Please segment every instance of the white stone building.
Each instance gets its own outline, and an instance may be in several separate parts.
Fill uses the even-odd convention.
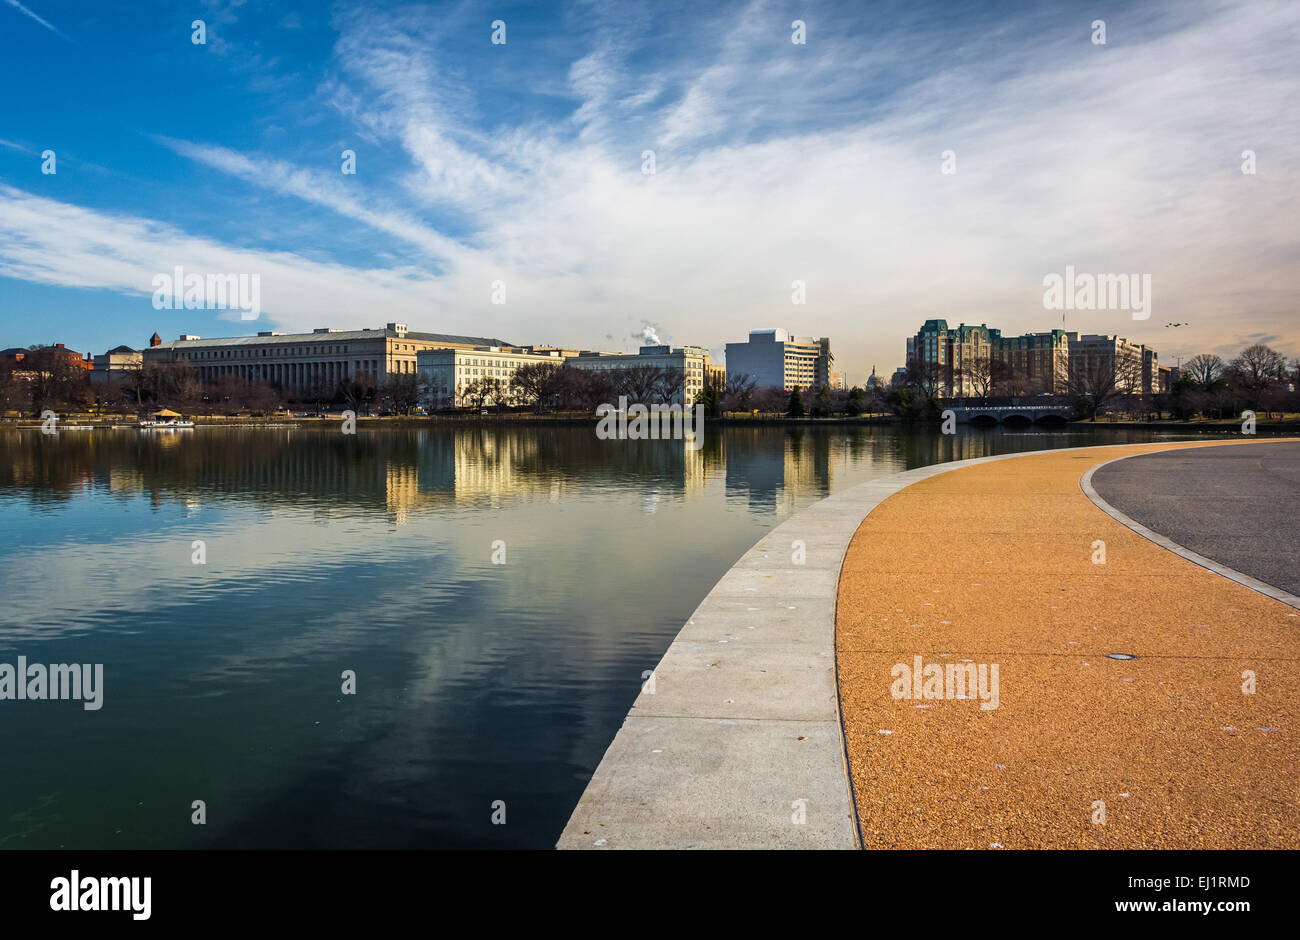
[[[466,404],[463,393],[466,387],[479,379],[498,379],[508,397],[507,402],[514,403],[515,397],[510,387],[515,371],[522,365],[533,363],[551,363],[562,367],[565,360],[559,351],[543,352],[528,352],[508,346],[483,346],[478,348],[440,349],[423,350],[416,354],[416,366],[421,382],[422,401],[428,407],[436,409],[454,407]]]

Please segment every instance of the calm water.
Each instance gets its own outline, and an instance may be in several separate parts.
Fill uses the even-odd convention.
[[[551,847],[641,685],[699,600],[740,555],[791,512],[855,483],[934,462],[1014,451],[1159,438],[1151,432],[967,432],[955,438],[886,428],[714,428],[695,454],[672,442],[597,441],[591,428],[500,428],[341,434],[314,430],[143,432],[0,431],[0,663],[104,663],[104,705],[95,713],[74,702],[0,701],[0,847]],[[207,826],[191,825],[192,801],[206,801]],[[357,695],[340,694],[342,671],[356,671]],[[506,803],[506,825],[490,822],[495,800]],[[206,565],[192,563],[194,539],[206,544]],[[505,543],[505,565],[491,563],[496,541]]]

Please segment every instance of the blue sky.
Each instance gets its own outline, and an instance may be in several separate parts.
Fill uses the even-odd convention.
[[[154,310],[152,276],[172,269],[260,275],[263,329],[357,328],[402,319],[414,328],[626,351],[649,325],[666,341],[719,348],[755,327],[786,326],[800,334],[829,335],[851,381],[901,364],[904,337],[933,316],[1020,331],[1059,327],[1060,314],[1042,308],[1042,278],[1071,264],[1079,271],[1151,273],[1153,317],[1135,322],[1126,311],[1071,312],[1066,328],[1123,334],[1156,346],[1166,364],[1204,350],[1228,355],[1258,339],[1300,356],[1299,297],[1300,3],[1269,3],[805,3],[334,4],[215,0],[118,4],[0,0],[0,328],[0,346],[60,341],[93,352],[160,334],[238,335],[254,328],[234,311]],[[1093,19],[1106,20],[1107,45],[1091,42]],[[340,172],[342,150],[356,151],[356,175]],[[807,44],[791,43],[792,20],[806,22]],[[1245,149],[1256,151],[1257,174],[1240,172]],[[192,44],[193,19],[205,21],[207,44]],[[506,44],[492,45],[492,21],[506,22]],[[806,282],[807,303],[791,303],[793,280]],[[42,151],[56,152],[57,173],[42,174]],[[956,174],[941,174],[943,151],[956,152]],[[505,282],[506,303],[492,304],[492,282]],[[643,150],[655,151],[655,174],[643,174]]]

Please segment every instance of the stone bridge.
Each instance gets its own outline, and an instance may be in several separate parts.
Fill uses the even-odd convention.
[[[958,423],[1025,425],[1034,424],[1064,424],[1070,420],[1072,411],[1070,404],[1056,403],[1023,405],[973,405],[951,406],[947,409],[953,412]]]

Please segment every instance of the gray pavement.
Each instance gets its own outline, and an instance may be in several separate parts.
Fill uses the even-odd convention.
[[[1293,595],[1300,595],[1300,534],[1295,523],[1300,514],[1300,443],[1262,441],[1238,446],[1181,449],[1126,458],[1100,468],[1092,475],[1091,484],[1103,500],[1145,527],[1198,554]]]

